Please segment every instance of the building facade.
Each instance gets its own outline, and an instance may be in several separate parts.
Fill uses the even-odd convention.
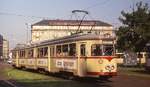
[[[0,36],[0,59],[8,59],[9,57],[8,58],[9,52],[9,43],[6,39],[5,40],[1,34]]]
[[[95,20],[85,20],[81,22],[80,20],[43,20],[41,21],[36,23],[31,26],[32,30],[31,28],[31,42],[36,42],[50,39],[54,39],[59,37],[68,36],[66,35],[71,35],[71,33],[79,32],[82,31],[84,33],[90,32],[98,34],[106,34],[115,35],[115,32],[112,25],[109,24],[101,21]]]
[[[3,58],[8,59],[9,57],[9,42],[5,39],[3,39]]]

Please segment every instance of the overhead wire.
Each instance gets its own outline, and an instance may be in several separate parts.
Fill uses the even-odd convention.
[[[29,18],[33,18],[46,19],[51,19],[48,17],[44,17],[36,16],[32,16],[19,14],[6,12],[0,12],[0,15],[9,15],[16,16]]]
[[[24,15],[15,13],[5,12],[0,12],[0,15],[8,15],[17,16],[29,18],[33,18],[46,19],[50,19],[52,18],[46,17],[37,16],[29,15]],[[109,0],[105,0],[104,2],[97,3],[91,6],[89,6],[85,8],[82,9],[84,10],[88,10],[99,5],[102,5],[103,3],[103,5],[107,3]]]
[[[83,9],[84,10],[88,10],[97,6],[102,5],[106,5],[104,4],[109,3],[107,2],[111,0],[105,0],[105,1],[94,4]]]

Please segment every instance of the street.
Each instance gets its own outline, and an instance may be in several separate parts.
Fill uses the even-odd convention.
[[[0,87],[21,87],[19,86],[24,87],[36,87],[38,85],[44,84],[41,86],[48,87],[53,87],[58,86],[58,82],[59,84],[59,86],[64,87],[76,87],[80,86],[95,87],[149,87],[150,78],[141,77],[131,76],[126,75],[118,74],[118,76],[112,78],[108,81],[91,80],[90,78],[85,80],[79,80],[75,81],[67,80],[62,79],[62,80],[51,81],[51,79],[41,80],[42,81],[32,82],[28,81],[19,83],[14,81],[17,81],[14,79],[10,79],[9,76],[8,77],[6,73],[3,73],[3,70],[7,68],[11,68],[11,66],[9,64],[3,63],[1,61],[0,66]],[[53,78],[57,78],[59,77],[50,76],[50,75],[48,77]],[[45,84],[48,84],[48,86],[45,86]],[[29,71],[25,71],[23,72],[27,72]],[[18,70],[16,71],[21,71],[19,70]],[[35,74],[37,74],[36,72]],[[38,87],[40,87],[39,85]]]
[[[8,79],[9,81],[9,78],[5,75],[8,73],[3,73],[3,70],[6,68],[12,67],[11,66],[7,64],[0,61],[0,87],[16,87],[12,85],[14,84],[9,83]]]

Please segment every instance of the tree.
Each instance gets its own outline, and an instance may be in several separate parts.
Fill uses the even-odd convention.
[[[132,11],[133,10],[132,12],[128,12],[122,11],[121,14],[122,15],[119,19],[123,25],[124,26],[120,26],[118,31],[117,32],[118,39],[117,42],[117,48],[124,51],[126,50],[130,50],[135,52],[139,52],[143,50],[147,43],[150,42],[150,12],[148,6],[148,4],[147,3],[143,4],[142,2],[138,2],[137,4],[136,2],[136,8],[134,9],[133,7]]]

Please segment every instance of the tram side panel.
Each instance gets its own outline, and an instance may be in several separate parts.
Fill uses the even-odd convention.
[[[17,67],[25,68],[27,64],[27,58],[25,49],[20,49],[22,50],[18,50],[18,64],[19,66]]]
[[[68,49],[70,48],[67,48],[71,46],[74,47],[69,49],[73,51],[74,50],[76,49],[72,49],[75,47],[75,42],[74,44],[66,43],[64,44],[56,44],[55,46],[51,46],[50,49],[50,59],[51,63],[50,61],[51,65],[50,63],[51,71],[52,72],[66,72],[73,73],[75,72],[77,67],[75,66],[77,66],[76,61],[77,63],[77,57],[76,57],[71,54],[69,54]]]
[[[87,61],[87,75],[92,76],[112,76],[116,75],[117,71],[116,73],[117,67],[117,66],[115,58],[105,57],[98,57],[100,58],[96,57],[98,58],[90,57],[92,58],[88,58]]]
[[[31,58],[27,58],[27,61],[26,68],[32,69],[36,69],[36,59],[32,57]]]
[[[51,72],[65,72],[71,74],[80,76],[78,74],[78,67],[80,68],[82,68],[82,66],[79,67],[78,62],[78,57],[76,52],[77,52],[76,44],[74,43],[67,43],[63,44],[59,44],[55,45],[55,49],[56,50],[52,50],[52,48],[54,48],[53,46],[50,51],[51,53],[51,57],[50,55],[51,63]],[[70,47],[66,49],[71,49],[70,50],[70,52],[67,50],[66,51],[61,47],[66,47],[64,46]],[[58,48],[61,48],[63,49],[62,50],[60,49]],[[61,52],[63,51],[65,52]]]
[[[36,52],[36,48],[29,48],[31,49],[27,49],[27,55],[26,53],[27,57],[27,61],[26,68],[32,69],[36,69],[36,54],[35,56]]]
[[[41,47],[37,48],[37,54],[36,63],[37,69],[42,69],[46,71],[48,71],[48,47],[47,46],[45,47]]]
[[[76,74],[77,66],[77,60],[75,59],[69,58],[71,59],[67,58],[55,58],[54,57],[53,62],[55,64],[54,68],[55,66],[55,72],[69,72],[75,74]]]

